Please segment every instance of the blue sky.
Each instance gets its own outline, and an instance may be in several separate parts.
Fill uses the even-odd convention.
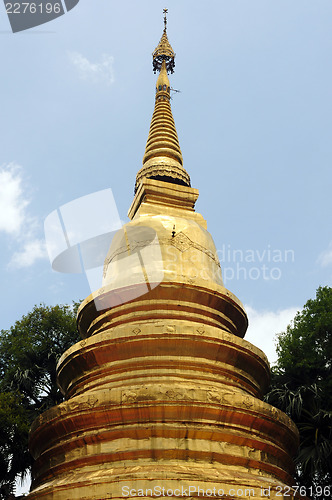
[[[151,55],[161,36],[163,27],[162,9],[168,6],[168,37],[177,55],[175,73],[170,78],[172,87],[182,91],[173,95],[172,106],[186,169],[200,192],[197,208],[205,217],[219,253],[227,287],[246,305],[251,326],[246,338],[263,349],[273,362],[274,334],[282,330],[320,285],[331,285],[332,270],[331,187],[332,133],[332,95],[331,76],[332,33],[331,28],[332,4],[330,0],[222,0],[199,2],[194,0],[144,1],[81,0],[72,11],[52,22],[25,32],[12,34],[4,6],[0,3],[0,51],[1,69],[0,160],[1,328],[7,328],[38,303],[57,304],[85,298],[90,292],[85,275],[65,275],[52,271],[44,247],[43,221],[53,210],[79,197],[111,187],[122,220],[127,221],[127,212],[132,200],[136,173],[141,166],[153,109],[155,79]]]

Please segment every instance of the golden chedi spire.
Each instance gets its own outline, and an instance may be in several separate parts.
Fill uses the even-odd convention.
[[[281,497],[299,499],[301,494],[292,490],[294,466],[291,457],[299,444],[296,427],[285,414],[261,400],[269,384],[270,368],[265,354],[243,338],[248,324],[246,313],[238,298],[224,287],[218,253],[203,216],[194,210],[199,191],[181,183],[182,159],[170,117],[168,73],[174,61],[166,41],[166,18],[165,30],[154,60],[159,72],[155,116],[152,122],[144,164],[150,167],[138,179],[137,191],[129,211],[130,221],[114,236],[105,261],[102,287],[85,299],[78,310],[78,327],[83,339],[69,348],[60,358],[57,368],[58,383],[66,400],[42,414],[33,423],[30,436],[30,448],[35,459],[29,500],[115,500],[162,497],[204,500],[208,497],[242,500],[249,497],[276,500]],[[165,164],[162,175],[159,161]]]
[[[143,159],[143,166],[137,174],[135,190],[136,192],[140,183],[143,178],[151,178],[190,187],[190,178],[183,166],[183,160],[170,104],[170,83],[168,77],[168,72],[174,73],[174,64],[175,54],[168,40],[167,33],[167,9],[164,9],[164,31],[160,41],[153,54],[153,66],[154,72],[160,71],[156,86],[155,108],[152,118],[149,134]]]

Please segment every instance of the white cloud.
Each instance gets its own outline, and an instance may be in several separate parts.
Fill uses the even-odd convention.
[[[10,262],[9,266],[17,269],[32,266],[38,259],[48,258],[44,241],[36,239],[34,240],[26,241],[23,246],[22,250],[14,253]]]
[[[292,307],[274,312],[275,311],[258,311],[249,306],[245,306],[249,320],[249,327],[245,339],[261,349],[267,356],[271,364],[277,361],[277,357],[275,348],[276,334],[285,331],[287,327],[294,318],[299,308]]]
[[[104,82],[110,86],[114,81],[114,74],[113,65],[114,61],[114,57],[106,54],[102,54],[100,62],[94,63],[91,62],[85,57],[81,54],[77,52],[69,52],[68,55],[70,59],[73,64],[78,70],[81,79],[87,80],[95,83]]]
[[[22,171],[20,167],[14,164],[0,167],[0,231],[13,235],[18,234],[22,227],[26,216],[26,208],[29,202],[24,193],[22,185],[23,181],[22,176]]]
[[[36,261],[47,256],[44,242],[35,237],[39,227],[38,220],[30,215],[28,211],[29,200],[27,194],[27,190],[24,184],[23,168],[13,163],[0,167],[0,232],[9,235],[14,243],[16,249],[7,267],[16,269],[33,265]]]
[[[331,242],[327,250],[324,251],[319,255],[318,260],[317,262],[323,267],[328,267],[326,266],[332,265],[332,242]]]

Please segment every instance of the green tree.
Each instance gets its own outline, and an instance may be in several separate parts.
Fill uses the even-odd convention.
[[[300,445],[296,461],[296,471],[298,483],[306,487],[308,492],[313,499],[324,498],[324,487],[329,488],[332,483],[332,288],[326,287],[318,287],[315,299],[308,300],[302,311],[297,313],[291,325],[288,326],[286,332],[280,333],[277,338],[277,347],[278,361],[272,371],[272,381],[270,391],[266,397],[267,401],[286,412],[297,425],[300,436]]]
[[[56,384],[56,364],[63,352],[79,340],[76,324],[76,314],[78,303],[74,303],[72,307],[65,305],[47,306],[43,305],[37,306],[8,330],[1,330],[0,337],[0,498],[6,498],[13,491],[15,483],[18,477],[23,478],[31,468],[32,458],[28,451],[28,434],[31,423],[41,412],[63,401],[63,396]]]

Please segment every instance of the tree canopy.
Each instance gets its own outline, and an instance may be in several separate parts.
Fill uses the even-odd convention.
[[[48,306],[43,305],[37,306],[8,330],[1,330],[0,337],[0,498],[6,498],[13,491],[15,483],[18,477],[24,477],[32,465],[32,459],[28,450],[28,434],[31,423],[41,412],[63,401],[63,396],[56,384],[56,364],[63,352],[79,340],[76,324],[76,313],[78,304],[74,302],[73,306],[64,305]]]
[[[266,400],[286,412],[297,425],[300,436],[300,446],[296,461],[296,471],[298,483],[306,487],[309,496],[314,499],[325,498],[320,488],[330,487],[332,483],[332,288],[326,287],[318,287],[316,294],[316,298],[308,300],[302,311],[297,313],[293,321],[287,328],[286,332],[280,333],[277,337],[277,347],[278,361],[272,371],[272,381],[270,391],[266,396]]]

